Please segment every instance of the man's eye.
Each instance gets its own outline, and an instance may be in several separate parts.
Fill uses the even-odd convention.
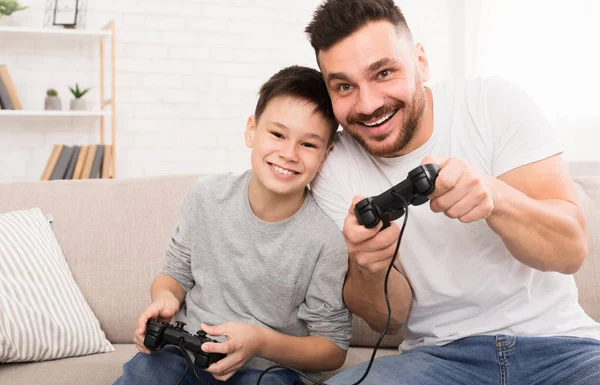
[[[276,137],[279,138],[283,138],[283,135],[278,132],[274,131],[271,131],[271,134]]]
[[[384,70],[380,72],[379,75],[382,78],[386,77],[390,75],[391,71],[387,70]]]
[[[351,88],[352,87],[348,84],[342,84],[337,87],[339,89],[337,90],[344,91],[349,91]]]

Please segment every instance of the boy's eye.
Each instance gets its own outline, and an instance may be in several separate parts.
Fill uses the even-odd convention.
[[[279,138],[283,138],[283,135],[276,131],[271,131],[271,134],[276,137]]]
[[[304,147],[313,148],[318,148],[315,144],[309,143],[304,143],[302,144]]]

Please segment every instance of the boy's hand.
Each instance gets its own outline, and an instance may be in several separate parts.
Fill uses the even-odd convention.
[[[143,353],[150,354],[151,352],[143,343],[146,330],[146,324],[149,319],[154,318],[166,322],[170,322],[173,317],[179,309],[180,305],[179,301],[171,292],[166,292],[156,298],[140,316],[138,320],[134,338],[134,342],[138,350]]]
[[[225,381],[235,374],[235,372],[247,362],[258,355],[264,342],[264,336],[261,328],[250,324],[235,322],[230,322],[216,326],[209,326],[201,323],[201,329],[211,336],[227,336],[228,341],[221,343],[204,343],[201,348],[204,352],[226,354],[227,356],[219,361],[211,365],[206,371],[212,374],[214,378],[220,381]]]

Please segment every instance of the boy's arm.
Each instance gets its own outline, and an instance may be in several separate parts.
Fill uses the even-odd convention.
[[[294,367],[300,370],[313,371],[329,371],[337,369],[342,366],[345,360],[347,352],[326,338],[318,336],[314,336],[298,337],[285,335],[269,329],[261,328],[264,342],[259,351],[259,356],[286,366]]]
[[[180,305],[183,301],[186,293],[184,289],[180,283],[169,275],[159,274],[155,279],[152,284],[151,289],[151,297],[152,301],[153,301],[162,296],[167,295],[173,295],[178,301]]]

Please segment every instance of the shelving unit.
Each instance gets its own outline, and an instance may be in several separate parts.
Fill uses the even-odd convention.
[[[98,42],[100,49],[100,105],[92,111],[68,111],[64,110],[58,111],[34,110],[0,110],[0,117],[32,117],[65,118],[73,117],[99,119],[100,130],[100,144],[105,144],[106,123],[109,118],[111,123],[111,139],[110,144],[112,148],[111,155],[112,170],[111,178],[116,178],[116,67],[115,63],[116,49],[116,34],[115,21],[113,19],[99,30],[58,29],[46,28],[8,27],[0,26],[0,39],[10,36],[19,35],[28,38],[54,38],[62,40],[69,40]],[[111,87],[107,97],[105,88],[106,84],[105,51],[109,53],[110,79]],[[109,45],[108,49],[104,46]]]

